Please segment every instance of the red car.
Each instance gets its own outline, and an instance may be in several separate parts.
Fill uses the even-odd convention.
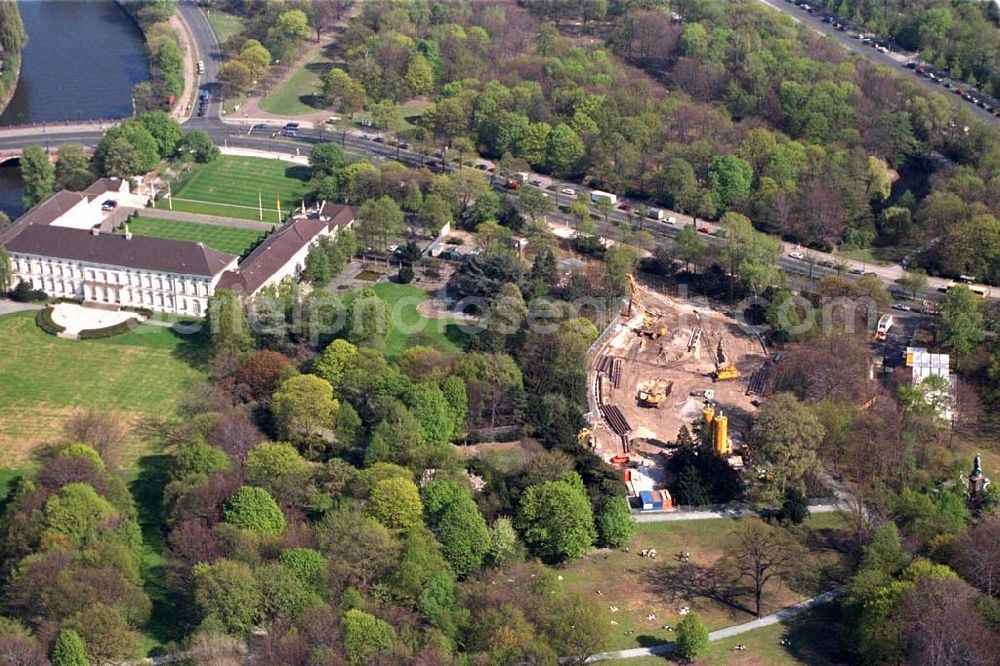
[[[617,206],[619,210],[627,212],[631,210],[631,206],[626,203],[622,203]]]
[[[711,229],[710,228],[706,226],[702,226],[697,229],[698,232],[710,235],[713,233]]]

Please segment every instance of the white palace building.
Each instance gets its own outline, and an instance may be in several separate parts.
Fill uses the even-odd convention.
[[[317,238],[353,224],[354,208],[324,203],[316,210],[290,221],[268,236],[241,264],[237,255],[223,253],[197,242],[112,233],[142,203],[128,193],[128,182],[102,178],[83,192],[60,191],[41,202],[0,233],[0,243],[9,253],[16,281],[22,281],[52,297],[65,297],[99,305],[140,307],[180,315],[203,316],[209,299],[220,285],[251,295],[264,285],[300,275],[308,249]]]

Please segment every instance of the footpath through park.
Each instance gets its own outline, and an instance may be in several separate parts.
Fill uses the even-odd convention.
[[[786,621],[840,597],[844,592],[843,588],[835,588],[761,618],[745,623],[728,627],[714,631],[709,633],[709,641],[713,642],[732,637],[781,622]],[[611,660],[620,660],[653,656],[668,654],[676,649],[676,644],[672,642],[647,647],[626,649],[595,654],[588,658],[588,662]]]

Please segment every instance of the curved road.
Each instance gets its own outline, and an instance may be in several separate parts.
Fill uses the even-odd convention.
[[[852,37],[856,32],[851,30],[837,31],[831,24],[822,22],[822,15],[809,13],[789,0],[757,0],[765,5],[790,16],[795,20],[836,42],[845,49],[857,54],[871,62],[891,68],[895,73],[905,75],[926,91],[938,93],[951,99],[980,120],[991,123],[1000,123],[1000,118],[961,98],[942,86],[924,77],[905,67],[909,56],[894,52],[884,54]],[[963,82],[957,82],[963,90],[970,87]]]

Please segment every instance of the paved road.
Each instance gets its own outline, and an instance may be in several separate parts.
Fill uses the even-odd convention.
[[[199,80],[199,89],[208,92],[210,96],[206,117],[211,118],[220,118],[223,105],[221,85],[218,79],[218,72],[222,62],[221,50],[215,33],[203,11],[195,3],[183,2],[178,5],[177,13],[179,17],[187,26],[193,40],[196,54],[195,60],[202,60],[205,69]],[[189,122],[198,121],[197,116],[193,115]]]
[[[907,58],[898,53],[883,54],[851,37],[854,32],[849,30],[844,32],[834,29],[831,24],[823,23],[821,15],[809,13],[793,3],[782,0],[758,0],[764,4],[791,17],[818,32],[834,40],[844,48],[860,55],[868,60],[877,64],[889,67],[897,73],[904,74],[925,90],[938,93],[954,99],[955,103],[966,109],[978,119],[989,123],[1000,124],[1000,119],[981,108],[962,99],[941,86],[905,67]],[[970,86],[964,83],[958,83],[964,89]]]
[[[761,628],[786,621],[813,609],[839,598],[844,592],[843,588],[836,588],[756,620],[710,632],[709,641],[713,642],[729,638]],[[586,661],[591,662],[609,660],[618,660],[663,655],[673,652],[676,647],[675,643],[671,642],[649,647],[628,649],[601,653],[592,656]]]
[[[36,303],[23,303],[4,298],[0,298],[0,316],[13,313],[25,311],[39,310],[46,306],[45,305]]]
[[[710,510],[700,510],[696,509],[661,512],[634,513],[633,518],[636,523],[676,522],[715,519],[733,519],[760,516],[760,513],[750,508],[740,509]],[[809,506],[810,514],[831,513],[847,510],[848,506],[837,503],[825,503]]]

